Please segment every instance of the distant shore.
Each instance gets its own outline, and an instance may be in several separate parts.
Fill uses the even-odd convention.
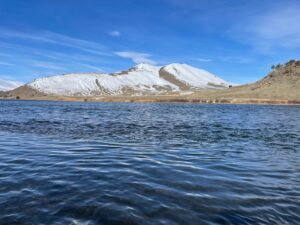
[[[128,103],[180,103],[203,104],[250,104],[273,105],[300,105],[300,100],[275,99],[248,98],[192,98],[179,96],[175,96],[169,95],[171,96],[118,96],[84,97],[78,97],[56,96],[48,96],[28,98],[6,98],[0,97],[0,100],[22,100],[45,101],[56,101],[79,102],[118,102],[123,103],[121,102]]]

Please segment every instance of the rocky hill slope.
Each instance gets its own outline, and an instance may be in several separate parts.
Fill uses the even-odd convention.
[[[214,98],[218,99],[223,98],[237,98],[260,99],[282,99],[300,101],[300,61],[291,60],[288,63],[280,65],[280,64],[273,68],[271,72],[267,76],[260,80],[252,84],[234,87],[219,92],[215,91],[205,93],[201,92],[195,93],[190,97],[207,98]]]

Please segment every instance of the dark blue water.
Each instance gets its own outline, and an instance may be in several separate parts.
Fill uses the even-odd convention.
[[[85,103],[0,101],[0,225],[29,224],[169,224],[300,224],[300,107],[286,106],[220,105],[162,104]]]

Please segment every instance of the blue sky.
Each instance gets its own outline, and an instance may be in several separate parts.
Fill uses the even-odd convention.
[[[28,82],[37,77],[74,72],[112,72],[122,70],[132,66],[136,63],[146,62],[158,65],[173,63],[184,63],[205,69],[231,82],[240,83],[252,82],[261,78],[269,71],[272,64],[284,62],[290,59],[300,59],[300,2],[296,0],[144,0],[30,0],[23,1],[17,0],[0,0],[0,78],[17,80]]]

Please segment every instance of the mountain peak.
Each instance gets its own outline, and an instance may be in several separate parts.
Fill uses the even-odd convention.
[[[149,72],[158,76],[159,71],[160,69],[161,68],[150,64],[144,63],[140,63],[142,64],[137,64],[136,66],[132,68],[132,71],[139,72]]]
[[[176,67],[189,66],[186,64],[176,63],[172,63],[166,66],[172,67]]]
[[[149,64],[145,63],[139,63],[141,64],[137,64],[134,68],[139,71],[143,70],[144,71],[149,71],[151,72],[159,70],[159,67]]]

